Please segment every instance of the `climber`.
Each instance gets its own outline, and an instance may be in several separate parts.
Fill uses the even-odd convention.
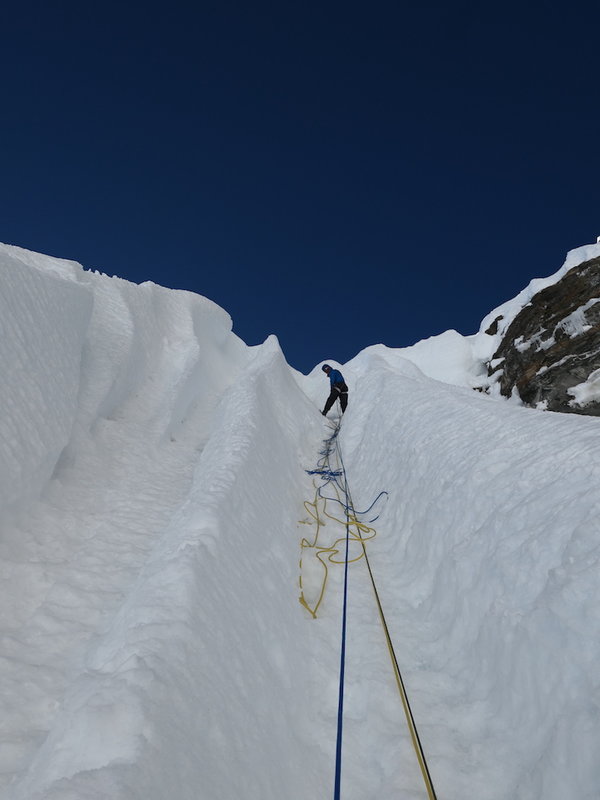
[[[321,415],[326,416],[338,397],[339,399],[342,412],[343,414],[347,406],[348,396],[348,388],[341,373],[327,364],[323,364],[322,369],[330,379],[331,391]]]

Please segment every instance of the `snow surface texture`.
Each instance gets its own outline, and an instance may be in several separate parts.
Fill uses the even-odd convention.
[[[319,367],[306,377],[289,369],[274,337],[251,349],[232,334],[229,315],[205,298],[85,272],[75,264],[0,245],[2,406],[0,426],[0,796],[9,800],[165,800],[301,800],[332,796],[334,765],[343,569],[333,569],[317,621],[298,604],[298,562],[305,500],[314,492],[304,469],[314,466],[328,427],[319,413],[328,391]],[[391,492],[368,552],[439,800],[553,800],[597,798],[600,783],[598,667],[600,648],[599,572],[600,438],[597,418],[543,413],[473,392],[495,339],[483,332],[498,314],[493,311],[473,338],[451,331],[403,350],[369,347],[343,368],[351,395],[339,440],[355,504],[365,508],[383,488]],[[344,800],[391,797],[427,798],[401,709],[364,561],[350,566],[342,793]],[[526,290],[500,313],[513,314],[532,297]]]

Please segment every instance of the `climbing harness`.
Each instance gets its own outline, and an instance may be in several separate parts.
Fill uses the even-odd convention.
[[[324,596],[328,577],[328,563],[344,565],[343,601],[337,731],[336,742],[336,762],[334,788],[334,800],[340,800],[341,781],[342,743],[348,584],[348,565],[364,558],[372,586],[408,728],[427,792],[429,800],[438,800],[434,788],[385,617],[365,544],[375,537],[377,531],[369,525],[379,518],[379,513],[366,524],[357,518],[368,514],[382,497],[387,497],[388,492],[381,492],[364,512],[357,512],[354,508],[338,439],[340,424],[339,420],[331,436],[324,441],[316,469],[306,471],[313,479],[315,493],[313,501],[305,501],[304,506],[310,516],[300,523],[316,526],[316,533],[312,540],[305,538],[301,540],[302,555],[300,559],[300,602],[315,619]],[[315,604],[311,606],[306,599],[302,582],[302,575],[304,551],[313,549],[324,571],[321,588]],[[345,526],[345,534],[326,546],[320,541],[321,531],[328,519]],[[327,511],[327,502],[339,503],[346,517],[342,520]],[[350,556],[350,545],[355,542],[359,545],[358,555]],[[337,463],[332,467],[330,460],[334,455]],[[340,559],[342,543],[344,541],[344,554]],[[322,494],[325,488],[329,494]],[[321,483],[317,486],[317,476]]]

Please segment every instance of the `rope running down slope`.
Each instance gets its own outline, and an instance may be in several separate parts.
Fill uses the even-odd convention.
[[[365,512],[357,512],[354,507],[348,483],[339,440],[341,420],[334,426],[331,436],[324,441],[316,469],[307,471],[313,478],[315,493],[313,501],[305,501],[304,505],[310,518],[300,522],[316,525],[316,532],[312,542],[305,538],[301,540],[302,551],[313,548],[317,558],[324,568],[324,577],[317,601],[312,608],[307,602],[302,585],[302,556],[300,560],[300,602],[315,619],[324,596],[328,575],[327,563],[344,564],[344,595],[343,602],[336,752],[336,766],[334,790],[334,800],[340,800],[344,686],[347,609],[348,566],[364,557],[375,597],[381,623],[383,628],[395,678],[413,745],[428,795],[429,800],[438,800],[435,791],[398,662],[366,549],[366,543],[376,536],[376,530],[357,518],[370,512],[381,497],[388,494],[382,491]],[[319,544],[320,531],[325,523],[324,517],[345,526],[345,536],[337,538],[330,546]],[[339,503],[344,510],[345,519],[341,520],[327,512],[327,501]],[[355,558],[349,559],[349,547],[351,540],[360,543],[361,552]],[[323,495],[324,488],[334,491],[335,497]],[[345,542],[343,559],[339,560],[341,542]],[[332,467],[331,458],[335,454],[336,465]],[[322,480],[318,486],[316,475]],[[378,515],[368,522],[374,522]]]

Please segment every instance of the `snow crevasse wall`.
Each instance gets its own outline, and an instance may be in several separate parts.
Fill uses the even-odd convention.
[[[83,432],[89,433],[98,418],[128,418],[143,422],[156,438],[176,431],[194,411],[194,425],[209,430],[209,418],[225,388],[231,383],[247,358],[248,348],[232,334],[230,316],[213,302],[191,293],[174,292],[152,284],[134,285],[121,279],[86,272],[76,263],[42,256],[2,244],[0,254],[3,283],[0,308],[4,347],[0,348],[0,365],[5,379],[2,384],[0,401],[5,412],[0,420],[1,508],[6,509],[21,499],[36,497],[50,477],[72,438]],[[205,391],[198,392],[199,382]]]
[[[205,797],[220,797],[224,786],[239,796],[250,781],[256,796],[284,796],[290,784],[305,784],[285,771],[268,769],[267,760],[284,762],[286,749],[302,729],[301,695],[287,712],[289,682],[301,687],[307,667],[298,653],[292,677],[285,653],[294,651],[294,625],[298,625],[295,566],[297,553],[296,527],[298,498],[274,502],[263,481],[288,495],[302,469],[297,443],[315,410],[298,388],[275,339],[250,349],[232,333],[229,315],[209,300],[190,293],[85,272],[76,264],[2,245],[0,259],[3,280],[1,365],[11,378],[0,389],[4,412],[0,456],[3,493],[0,514],[1,634],[0,698],[4,712],[0,741],[0,786],[12,799],[133,796],[197,798],[200,783]],[[260,700],[263,719],[255,719],[254,731],[236,730],[235,719],[255,717],[253,700]],[[267,656],[263,664],[247,646],[249,635],[261,637]],[[245,770],[231,770],[230,755],[236,753]],[[281,546],[272,547],[272,530],[282,531]],[[268,599],[274,591],[286,599],[275,607]],[[282,394],[291,394],[287,406],[273,401]],[[251,533],[259,528],[266,534],[257,540]],[[271,592],[261,592],[261,581],[268,582]],[[236,579],[234,592],[224,574]]]
[[[16,249],[3,248],[0,268],[3,274],[3,289],[0,295],[0,326],[3,345],[0,349],[0,369],[3,375],[0,402],[3,412],[0,416],[0,508],[4,509],[20,500],[27,500],[39,493],[51,475],[63,449],[69,441],[77,412],[82,350],[93,307],[93,294],[86,286],[63,278],[53,272],[39,270],[23,261]]]
[[[300,456],[295,447],[298,425],[310,426],[313,409],[307,401],[281,406],[275,398],[295,392],[295,382],[273,339],[258,352],[214,414],[212,434],[198,460],[186,498],[156,543],[107,628],[87,650],[85,667],[67,689],[52,728],[14,792],[13,800],[105,796],[162,798],[173,793],[182,800],[230,796],[303,798],[312,780],[304,760],[312,750],[317,765],[323,756],[310,741],[310,720],[303,698],[311,672],[301,633],[305,623],[295,597],[297,540],[288,534],[296,528],[298,465]],[[294,748],[303,753],[303,760],[288,759]],[[249,638],[259,637],[260,646],[248,647]],[[266,445],[263,435],[268,428],[274,433]]]

